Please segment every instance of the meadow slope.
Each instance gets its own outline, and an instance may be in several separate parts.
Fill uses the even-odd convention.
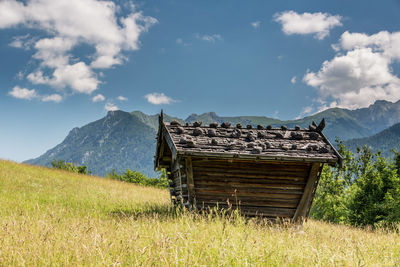
[[[223,266],[228,265],[260,265],[274,266],[283,265],[302,266],[317,265],[321,266],[332,265],[344,266],[376,265],[395,266],[400,264],[400,235],[392,232],[364,230],[310,220],[301,227],[294,225],[270,225],[254,220],[247,221],[238,216],[232,217],[203,216],[188,212],[180,213],[170,208],[168,190],[140,186],[105,179],[74,174],[61,171],[4,161],[0,161],[0,266],[21,265],[37,266],[106,265],[110,266],[123,265],[163,266],[174,265],[182,266],[199,265]]]

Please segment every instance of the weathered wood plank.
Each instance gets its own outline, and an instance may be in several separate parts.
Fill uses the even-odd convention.
[[[187,157],[186,159],[185,157],[186,174],[188,190],[188,196],[189,204],[195,205],[196,201],[195,192],[195,186],[193,174],[192,164],[191,157]]]
[[[280,180],[275,180],[274,182],[264,181],[258,182],[260,181],[255,180],[253,183],[253,181],[243,180],[232,181],[227,179],[225,181],[207,180],[209,179],[205,180],[196,180],[196,186],[198,187],[217,186],[225,186],[228,188],[240,188],[244,187],[245,188],[249,187],[256,188],[265,188],[288,189],[293,189],[304,190],[305,184],[306,183],[292,183],[288,182],[282,184]]]
[[[230,159],[235,159],[239,158],[251,160],[279,161],[292,162],[301,162],[324,163],[337,163],[337,157],[329,157],[323,154],[318,154],[318,156],[313,156],[312,158],[309,154],[305,153],[301,156],[285,155],[285,152],[281,152],[280,154],[276,153],[266,154],[258,155],[260,154],[244,154],[232,153],[226,153],[229,151],[219,152],[211,152],[189,150],[179,151],[178,152],[179,155],[184,156],[200,157],[200,156],[220,158]],[[307,156],[310,156],[308,159]]]
[[[259,197],[289,199],[298,199],[302,196],[299,194],[286,194],[280,193],[250,192],[242,192],[236,191],[238,192],[226,191],[218,190],[196,189],[196,196],[201,197],[205,195],[212,196],[219,196],[236,197],[234,196],[241,197]]]
[[[293,194],[302,195],[303,193],[303,189],[284,189],[280,188],[252,187],[243,187],[237,188],[239,187],[216,186],[218,185],[201,186],[197,185],[196,187],[196,191],[201,192],[215,191],[216,192],[224,192],[228,194],[241,193],[262,193],[283,194]]]
[[[285,196],[277,197],[253,196],[246,196],[246,197],[227,195],[217,195],[207,194],[203,194],[201,195],[197,195],[197,199],[198,203],[201,199],[201,201],[209,200],[221,202],[226,202],[229,198],[230,202],[243,201],[274,201],[281,202],[296,203],[296,208],[300,200],[301,196],[299,196],[296,198],[285,198]]]
[[[270,175],[266,174],[262,175],[261,174],[257,175],[252,174],[254,175],[236,174],[233,173],[231,174],[215,173],[199,172],[195,172],[194,175],[196,178],[201,179],[207,180],[208,179],[217,179],[215,180],[222,179],[243,179],[244,182],[248,179],[263,180],[263,179],[268,180],[290,180],[296,182],[304,182],[306,181],[306,177],[296,177],[285,175]]]
[[[293,171],[303,171],[309,169],[311,165],[294,165],[296,166],[288,165],[278,165],[262,164],[252,163],[254,164],[239,163],[235,162],[229,163],[208,162],[193,162],[192,160],[193,167],[208,168],[227,168],[234,167],[237,169],[253,170],[262,169],[266,171],[280,170],[280,171],[284,170]]]
[[[197,207],[200,209],[214,208],[217,207],[220,209],[226,209],[224,210],[233,209],[233,210],[238,209],[241,213],[246,214],[254,214],[267,216],[272,217],[282,217],[289,218],[293,217],[293,215],[295,211],[295,209],[285,208],[278,208],[264,207],[242,206],[231,206],[224,204],[209,204],[205,205],[198,203]]]
[[[180,170],[181,166],[180,168],[179,158],[178,158],[174,160],[173,159],[171,168],[173,173],[174,179],[173,179],[175,186],[174,191],[175,189],[175,195],[177,200],[180,201],[183,199],[182,196],[182,182]]]
[[[261,201],[243,200],[239,200],[237,201],[232,203],[232,200],[229,199],[229,201],[229,203],[234,205],[241,206],[265,207],[286,208],[293,208],[295,209],[297,207],[298,201],[293,202],[285,201]],[[198,203],[203,203],[206,205],[211,204],[215,205],[216,204],[227,204],[228,202],[228,201],[222,201],[212,200],[202,199],[198,201],[200,202]]]
[[[283,175],[297,177],[308,177],[308,172],[309,168],[301,171],[281,170],[282,171],[276,170],[266,170],[259,168],[250,169],[250,167],[248,170],[244,169],[238,169],[233,166],[231,167],[214,167],[216,168],[208,167],[203,167],[205,168],[198,167],[194,167],[193,170],[195,172],[205,173],[224,174],[235,174],[239,175],[240,174],[245,175],[245,176],[254,174],[255,175],[264,175],[268,174],[273,175]]]
[[[229,172],[233,172],[233,170],[244,173],[281,173],[296,174],[303,173],[301,174],[307,173],[310,167],[299,168],[297,169],[292,169],[288,167],[276,168],[269,168],[265,166],[248,166],[247,168],[243,166],[227,165],[213,165],[211,164],[207,166],[201,166],[195,165],[193,166],[194,170],[208,170],[213,171],[226,170]]]
[[[296,222],[301,220],[306,216],[307,210],[309,207],[311,198],[317,179],[318,172],[320,168],[320,164],[318,163],[314,163],[311,168],[307,182],[307,183],[304,189],[304,192],[297,208],[292,220]]]
[[[163,131],[163,136],[165,139],[171,151],[172,155],[172,160],[176,160],[177,156],[177,149],[175,144],[172,138],[169,133],[165,127],[162,127]]]
[[[313,202],[314,198],[318,185],[321,173],[322,173],[323,168],[324,164],[320,164],[320,167],[317,175],[317,179],[315,183],[314,190],[313,188],[312,193],[309,202],[308,208],[307,208],[305,217],[307,218],[309,215],[310,210]]]
[[[311,166],[312,163],[304,162],[293,162],[281,161],[261,160],[255,162],[254,159],[250,160],[246,159],[232,159],[232,163],[238,164],[236,163],[249,164],[270,165],[275,165],[296,166],[304,166],[306,165]],[[219,158],[202,156],[200,157],[192,157],[192,162],[193,164],[202,163],[225,163],[228,161],[227,160],[223,158]]]

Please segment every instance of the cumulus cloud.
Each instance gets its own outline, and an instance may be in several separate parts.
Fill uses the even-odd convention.
[[[25,34],[27,35],[17,36],[13,37],[13,41],[9,44],[11,47],[24,49],[25,50],[30,50],[33,45],[35,44],[36,40],[36,38],[33,38],[29,35],[31,34]]]
[[[198,39],[204,41],[214,43],[217,41],[222,41],[222,36],[219,34],[210,34],[212,35],[206,34],[202,35],[198,33],[197,33],[193,36]]]
[[[303,107],[300,113],[295,119],[300,119],[304,117],[305,115],[309,115],[313,110],[313,107],[311,106],[305,106],[307,107]]]
[[[15,86],[8,94],[13,97],[19,99],[31,100],[36,99],[45,102],[54,102],[58,103],[62,101],[63,97],[62,96],[58,94],[44,95],[40,95],[35,91],[37,90],[33,89],[22,88],[18,86]]]
[[[18,26],[37,30],[42,33],[34,37],[28,36],[15,37],[10,46],[26,49],[32,47],[35,51],[33,58],[39,62],[39,67],[27,75],[28,80],[35,84],[43,84],[60,89],[69,88],[72,92],[89,94],[96,90],[101,82],[96,72],[99,69],[105,69],[123,64],[127,59],[123,51],[131,51],[139,49],[140,44],[139,38],[142,33],[148,31],[149,27],[158,22],[154,18],[145,16],[140,12],[129,10],[126,16],[119,15],[124,6],[119,6],[111,1],[85,0],[30,0],[23,2],[13,0],[0,1],[0,29],[4,29]],[[81,45],[86,45],[94,49],[95,53],[83,55],[86,62],[74,54],[74,49]]]
[[[145,96],[145,97],[149,103],[156,105],[165,104],[170,104],[177,101],[167,96],[163,93],[151,93],[146,95]]]
[[[15,98],[22,99],[31,100],[37,97],[39,97],[38,96],[35,90],[33,89],[22,88],[18,86],[15,86],[8,94],[13,97]]]
[[[343,107],[351,109],[364,107],[374,103],[377,100],[381,100],[396,101],[400,99],[400,79],[393,73],[392,64],[400,61],[400,32],[390,33],[386,31],[371,35],[359,33],[351,33],[347,32],[343,33],[339,42],[335,46],[338,51],[335,57],[331,60],[323,62],[321,69],[317,72],[309,72],[302,78],[307,84],[317,89],[319,96],[319,101],[323,108],[334,107]]]
[[[342,26],[341,21],[342,17],[338,15],[332,15],[328,13],[323,13],[319,12],[315,13],[307,13],[299,14],[294,11],[286,11],[279,13],[274,14],[274,20],[279,23],[281,23],[283,32],[288,35],[297,34],[314,34],[315,38],[322,40],[329,35],[329,31],[333,28],[337,26]]]
[[[292,84],[295,84],[297,80],[297,77],[295,76],[293,76],[290,81]]]
[[[119,109],[118,106],[117,106],[114,104],[109,102],[107,103],[106,103],[104,107],[106,111],[115,111]]]
[[[256,22],[252,22],[251,25],[252,27],[256,29],[260,27],[261,23],[260,21],[254,21]]]
[[[52,94],[50,95],[44,96],[40,99],[44,102],[53,102],[58,103],[62,101],[63,97],[61,95],[57,94]]]
[[[119,96],[116,98],[120,101],[126,101],[129,99],[123,96]]]
[[[92,99],[93,102],[101,102],[105,100],[105,98],[102,94],[99,94],[95,95]]]
[[[45,76],[41,70],[31,73],[27,76],[28,80],[35,84],[44,84],[52,86],[58,88],[64,88],[67,86],[71,88],[76,92],[89,94],[96,90],[100,81],[96,77],[95,73],[84,62],[80,62],[71,65],[69,64],[58,67],[53,73],[52,77]]]

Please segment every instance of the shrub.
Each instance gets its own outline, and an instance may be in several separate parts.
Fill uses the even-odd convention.
[[[321,175],[319,184],[311,211],[311,217],[331,222],[348,224],[358,226],[393,226],[400,222],[400,154],[395,152],[394,160],[383,157],[380,152],[373,154],[369,148],[365,146],[357,149],[355,155],[345,148],[342,142],[338,141],[339,152],[343,155],[343,162],[342,166],[330,167],[325,167]]]
[[[119,174],[113,169],[111,172],[106,175],[107,178],[126,182],[133,183],[146,186],[150,186],[166,188],[168,185],[167,179],[165,171],[160,172],[160,177],[158,178],[150,178],[138,171],[133,171],[129,169],[128,169],[123,173]]]
[[[79,165],[63,161],[64,160],[53,160],[51,163],[52,167],[56,169],[59,169],[68,171],[76,173],[85,174],[90,174],[93,172],[89,171],[86,165],[79,166]]]

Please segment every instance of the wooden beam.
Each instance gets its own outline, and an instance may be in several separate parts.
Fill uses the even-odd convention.
[[[179,178],[177,179],[179,184],[175,184],[175,187],[178,187],[179,191],[180,191],[179,194],[176,194],[177,199],[180,200],[182,199],[182,180],[180,168],[180,159],[178,158],[174,160],[173,160],[171,168],[172,170],[172,174],[173,176]]]
[[[305,217],[308,218],[311,208],[314,198],[318,185],[320,179],[320,175],[321,176],[324,164],[321,164],[317,175],[317,179],[315,183],[314,189],[312,193],[309,206],[307,210],[306,209],[306,213]]]
[[[173,140],[167,130],[165,126],[163,124],[163,135],[171,151],[173,160],[175,160],[177,157],[177,152],[176,145],[175,145]]]
[[[193,174],[192,161],[191,157],[186,157],[186,165],[186,171],[188,190],[188,197],[189,203],[195,207],[196,204],[195,189]]]
[[[320,168],[320,164],[318,163],[314,163],[311,167],[309,175],[304,191],[292,220],[295,222],[301,221],[302,219],[306,217],[309,206],[311,203],[312,198],[316,183],[318,179],[318,175]]]
[[[170,180],[173,181],[173,174],[168,172],[167,168],[166,171],[166,173],[168,181],[168,186],[170,194],[170,200],[172,204],[174,201],[174,197],[176,197],[175,191],[174,189],[173,182],[170,182]]]
[[[258,162],[267,161],[293,162],[312,163],[331,163],[333,164],[339,161],[337,157],[316,157],[302,158],[290,156],[263,155],[255,154],[245,154],[222,152],[213,152],[191,151],[183,150],[182,148],[178,148],[181,149],[177,153],[182,156],[202,157],[207,158],[223,159],[225,160],[230,159],[234,161],[239,160],[249,160]]]

